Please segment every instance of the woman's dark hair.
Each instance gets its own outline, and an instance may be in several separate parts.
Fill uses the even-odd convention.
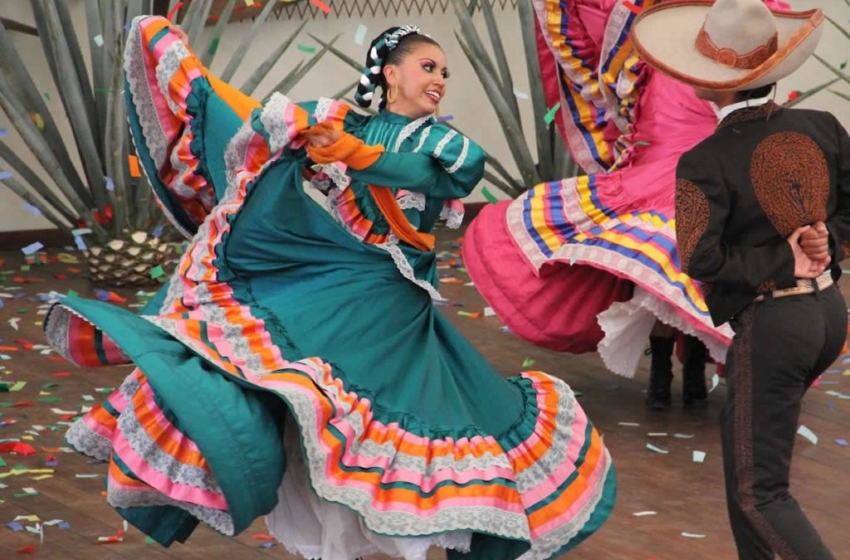
[[[737,92],[739,101],[746,101],[752,99],[764,98],[771,94],[776,85],[775,83],[774,83],[752,89]]]
[[[371,42],[367,56],[366,64],[354,98],[361,107],[370,107],[376,88],[381,86],[382,92],[379,107],[383,108],[386,103],[387,86],[383,71],[384,67],[389,64],[400,64],[418,45],[427,44],[440,47],[439,43],[430,37],[420,33],[416,26],[391,27],[379,35]]]

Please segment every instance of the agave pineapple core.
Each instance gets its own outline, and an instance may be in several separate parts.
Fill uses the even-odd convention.
[[[91,246],[84,253],[89,269],[92,283],[117,287],[137,287],[158,284],[159,280],[152,277],[152,271],[158,266],[165,266],[170,260],[173,254],[173,249],[171,245],[141,230],[130,234],[125,238],[112,240],[101,246]]]

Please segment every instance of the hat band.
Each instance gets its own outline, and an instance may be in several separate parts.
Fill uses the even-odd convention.
[[[728,67],[751,70],[756,68],[768,60],[778,49],[778,34],[776,33],[763,45],[746,54],[739,54],[734,49],[718,47],[711,39],[703,26],[698,35],[696,41],[696,48],[702,54],[720,64]]]

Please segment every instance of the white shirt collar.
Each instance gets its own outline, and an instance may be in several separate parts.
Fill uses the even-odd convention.
[[[749,107],[756,107],[761,106],[771,101],[772,97],[767,97],[752,99],[735,103],[719,108],[715,108],[715,112],[717,113],[718,122],[720,122],[735,111]]]

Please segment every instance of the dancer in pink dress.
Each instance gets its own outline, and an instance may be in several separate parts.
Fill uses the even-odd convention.
[[[716,109],[696,97],[692,89],[656,72],[635,54],[628,34],[638,13],[656,3],[654,0],[533,0],[538,17],[538,52],[550,107],[560,102],[557,125],[575,161],[588,174],[537,185],[518,199],[487,206],[470,226],[464,244],[465,263],[476,285],[498,315],[518,337],[560,352],[583,353],[597,350],[610,370],[631,377],[656,325],[664,325],[693,337],[691,347],[722,363],[732,334],[728,326],[714,328],[699,285],[682,272],[675,239],[675,170],[679,156],[709,136],[717,126]],[[673,344],[655,348],[658,360],[669,362]],[[669,379],[660,376],[669,393]]]

